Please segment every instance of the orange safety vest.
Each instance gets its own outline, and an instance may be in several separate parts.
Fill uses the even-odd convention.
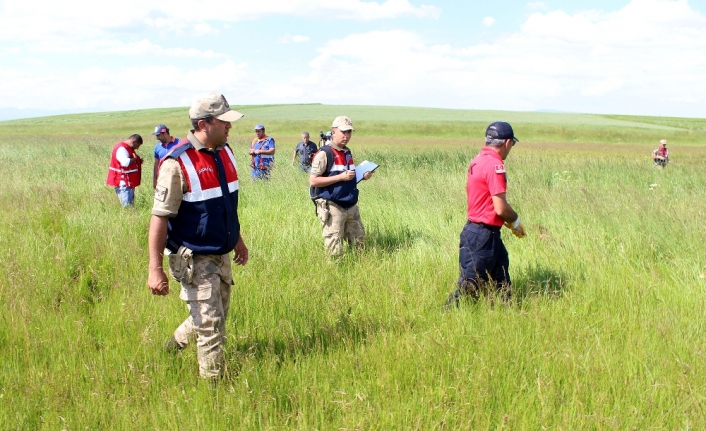
[[[135,158],[136,154],[134,150],[125,142],[122,141],[115,145],[112,151],[108,176],[106,182],[107,186],[118,187],[121,181],[125,181],[125,187],[132,188],[139,186],[141,182],[141,160],[139,157],[134,161],[130,163],[126,168],[122,166],[116,157],[118,149],[122,147],[126,149],[130,158]]]

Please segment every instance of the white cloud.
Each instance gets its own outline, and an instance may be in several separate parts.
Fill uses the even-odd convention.
[[[12,106],[18,108],[36,108],[39,100],[44,107],[58,107],[123,109],[139,107],[154,107],[183,105],[184,94],[199,94],[204,92],[204,83],[208,83],[211,89],[232,94],[246,94],[252,86],[248,79],[248,64],[226,61],[213,67],[193,68],[182,68],[171,65],[164,66],[126,67],[116,70],[94,66],[75,74],[71,71],[57,70],[51,75],[45,74],[41,70],[29,73],[18,69],[0,69],[0,106]],[[18,104],[18,100],[27,100],[28,105]],[[241,102],[232,99],[233,104]]]
[[[535,109],[546,108],[590,112],[624,112],[664,114],[666,104],[678,115],[706,115],[706,56],[699,54],[706,51],[706,17],[690,9],[685,1],[636,0],[614,14],[590,11],[570,15],[560,11],[531,15],[519,32],[499,37],[493,43],[460,47],[431,44],[415,33],[399,30],[359,34],[328,42],[310,63],[313,70],[309,75],[297,77],[292,83],[311,88],[308,92],[314,99],[332,103],[381,104],[497,109]],[[698,107],[681,108],[678,102],[687,102]]]
[[[285,35],[278,39],[278,43],[284,43],[282,44],[291,43],[299,43],[311,41],[309,36],[299,35]]]
[[[623,86],[624,82],[622,79],[615,77],[609,77],[597,82],[592,84],[582,90],[581,94],[588,96],[600,97],[620,89]]]
[[[323,43],[308,63],[309,69],[283,67],[273,60],[270,67],[278,73],[255,73],[244,63],[234,62],[216,52],[162,46],[146,39],[124,42],[117,37],[148,18],[152,20],[156,32],[166,28],[163,23],[187,18],[185,0],[171,2],[148,0],[143,14],[134,14],[133,0],[127,0],[127,14],[110,5],[116,15],[110,24],[80,27],[95,12],[93,3],[83,3],[89,10],[76,28],[63,28],[36,15],[37,21],[49,26],[49,30],[27,45],[43,52],[72,52],[130,54],[208,59],[208,65],[193,61],[140,67],[92,67],[78,72],[69,65],[50,68],[44,66],[23,70],[15,63],[0,64],[0,106],[16,106],[22,100],[40,101],[46,108],[82,108],[99,107],[107,109],[186,105],[185,96],[204,92],[203,83],[233,99],[232,104],[307,102],[399,105],[462,108],[532,110],[545,108],[568,111],[700,116],[706,117],[706,55],[706,17],[692,10],[685,0],[635,0],[616,12],[587,11],[571,14],[558,10],[532,13],[515,33],[506,33],[484,43],[460,46],[451,41],[432,44],[421,32],[399,29],[351,34]],[[225,9],[219,22],[203,18],[210,25],[202,30],[215,32],[226,23],[256,17],[259,12],[300,14],[345,15],[362,19],[403,15],[433,18],[439,14],[404,0],[365,2],[358,0],[294,0],[290,2],[267,0],[254,5],[244,3],[236,16],[222,0],[214,0],[213,10]],[[6,19],[6,10],[18,7],[6,3],[0,21],[0,40],[17,26]],[[286,35],[279,40],[283,43],[304,42],[305,35]],[[63,20],[61,6],[51,6],[59,21]],[[31,28],[24,36],[33,38]],[[3,53],[15,48],[6,46]]]
[[[25,1],[5,1],[0,16],[0,40],[42,40],[48,37],[74,40],[95,38],[113,32],[129,32],[131,28],[147,27],[171,31],[185,29],[198,35],[218,32],[208,22],[228,23],[269,17],[277,15],[336,18],[358,20],[386,19],[406,16],[437,19],[442,11],[436,6],[414,6],[407,0],[366,1],[358,0],[261,0],[257,2],[224,0],[210,0],[207,7],[199,7],[196,14],[194,1],[188,0],[123,0],[119,2],[99,2],[91,0],[76,0],[61,2],[46,0],[29,0]]]
[[[547,10],[549,9],[547,5],[543,2],[529,2],[531,3],[527,3],[527,9],[534,10]]]
[[[113,39],[99,39],[87,41],[81,44],[71,43],[67,41],[50,39],[45,41],[31,43],[28,46],[31,51],[37,53],[70,53],[91,54],[152,57],[161,56],[179,58],[221,58],[225,56],[220,53],[216,53],[210,50],[200,50],[193,48],[166,48],[152,43],[146,39],[133,42],[124,42]]]
[[[675,97],[668,99],[671,102],[684,103],[691,104],[695,104],[699,103],[699,99],[691,95],[687,95],[685,96],[679,97]]]
[[[174,35],[190,37],[219,34],[220,30],[229,28],[231,23],[279,15],[310,18],[314,17],[359,20],[371,20],[409,16],[420,18],[439,18],[440,9],[433,6],[414,6],[407,0],[364,1],[360,0],[261,0],[257,2],[225,0],[210,0],[207,7],[199,7],[195,14],[195,4],[189,0],[122,0],[118,2],[98,2],[91,0],[75,0],[64,2],[46,0],[0,1],[0,42],[7,41],[1,52],[9,53],[12,48],[24,54],[51,53],[76,53],[114,55],[161,56],[176,58],[210,58],[223,57],[222,53],[191,48],[163,48],[147,40],[132,40],[145,34],[169,40]],[[307,36],[295,35],[281,39],[279,43],[300,43],[310,40]],[[223,45],[215,49],[229,49]]]
[[[494,25],[496,21],[493,17],[487,16],[488,17],[484,17],[482,21],[483,26],[488,27],[490,27]]]

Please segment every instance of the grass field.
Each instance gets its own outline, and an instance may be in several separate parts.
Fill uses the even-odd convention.
[[[134,210],[122,210],[113,190],[104,185],[112,145],[133,132],[148,136],[157,123],[166,123],[178,137],[187,130],[186,108],[63,116],[0,123],[0,342],[0,430],[190,429],[421,430],[490,429],[704,429],[706,425],[706,230],[702,225],[706,215],[706,120],[351,106],[238,106],[247,117],[234,124],[231,141],[241,170],[240,217],[251,260],[247,266],[235,268],[227,350],[228,375],[215,389],[199,379],[194,347],[172,356],[161,347],[188,312],[176,294],[155,298],[146,289],[152,141],[138,151],[148,161]],[[521,141],[506,160],[509,182],[508,200],[520,214],[530,234],[523,240],[503,232],[510,255],[515,297],[511,305],[485,299],[445,314],[439,310],[457,280],[458,236],[465,221],[465,174],[469,161],[479,150],[487,122],[509,120]],[[332,264],[324,258],[320,226],[307,195],[307,178],[288,165],[300,131],[323,131],[338,114],[350,115],[357,129],[350,145],[358,162],[368,158],[382,165],[371,180],[362,184],[360,206],[367,233],[366,249]],[[259,121],[278,142],[277,167],[269,184],[249,182],[247,146]],[[665,170],[654,169],[649,155],[662,137],[668,139],[673,162]]]

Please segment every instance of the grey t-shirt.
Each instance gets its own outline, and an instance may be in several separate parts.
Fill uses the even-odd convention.
[[[314,142],[310,141],[305,144],[303,141],[298,143],[294,151],[299,154],[299,160],[300,164],[305,165],[311,165],[312,155],[317,151],[318,147]]]

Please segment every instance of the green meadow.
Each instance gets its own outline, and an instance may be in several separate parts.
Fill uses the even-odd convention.
[[[152,297],[147,288],[147,235],[151,207],[152,131],[159,122],[167,124],[175,136],[184,137],[189,125],[186,108],[162,109],[63,116],[0,122],[0,430],[360,430],[553,429],[646,430],[705,429],[706,417],[706,120],[700,119],[326,105],[234,106],[247,116],[233,124],[230,141],[239,164],[242,235],[250,251],[250,263],[235,268],[224,379],[216,386],[199,379],[194,346],[172,355],[161,348],[188,313],[173,280],[169,297]],[[529,231],[523,240],[502,232],[510,256],[514,298],[508,304],[490,296],[448,312],[440,311],[458,276],[458,237],[465,221],[465,174],[470,161],[480,149],[486,124],[497,120],[510,121],[520,141],[506,161],[509,200]],[[381,165],[371,179],[360,184],[360,209],[367,233],[365,249],[332,263],[324,257],[320,225],[308,196],[308,178],[289,164],[300,133],[326,131],[335,115],[350,115],[356,128],[350,146],[357,162],[370,159]],[[147,140],[139,152],[146,162],[134,209],[122,210],[114,191],[104,185],[112,146],[135,132]],[[270,183],[251,182],[247,150],[255,123],[263,123],[277,142],[277,164]],[[662,137],[668,139],[672,162],[663,171],[653,167],[650,155]]]

